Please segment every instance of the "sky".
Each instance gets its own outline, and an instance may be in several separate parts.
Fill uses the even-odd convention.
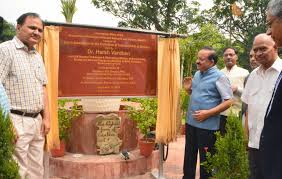
[[[43,20],[55,22],[65,22],[65,18],[61,13],[61,7],[60,0],[0,0],[0,15],[7,21],[11,23],[16,24],[16,19],[22,14],[28,12],[35,12],[39,14]],[[117,26],[119,19],[109,13],[103,11],[94,7],[90,0],[77,0],[76,3],[77,11],[74,15],[73,19],[73,23],[80,24],[115,27]],[[198,0],[202,4],[201,9],[209,8],[212,4],[212,0]]]

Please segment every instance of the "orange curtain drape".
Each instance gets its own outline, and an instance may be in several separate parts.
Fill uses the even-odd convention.
[[[47,150],[49,150],[53,148],[59,148],[59,143],[60,143],[59,139],[58,120],[58,102],[57,104],[58,96],[58,81],[59,59],[59,27],[53,26],[45,26],[44,28],[44,32],[43,39],[39,45],[37,47],[38,52],[42,55],[44,62],[48,79],[48,82],[47,87],[49,103],[50,117],[51,128],[49,133],[47,136]]]
[[[158,114],[156,126],[156,140],[157,142],[166,144],[176,139],[177,131],[176,132],[177,126],[177,121],[181,119],[178,118],[179,107],[180,79],[180,59],[179,46],[178,39],[172,38],[160,38],[158,44]]]

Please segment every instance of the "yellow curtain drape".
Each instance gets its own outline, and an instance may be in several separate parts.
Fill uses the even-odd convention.
[[[59,60],[59,27],[51,26],[45,26],[44,28],[44,32],[43,39],[41,42],[37,47],[38,52],[42,55],[44,62],[47,75],[48,79],[47,89],[48,93],[49,104],[50,116],[50,120],[51,128],[49,133],[47,136],[47,150],[49,150],[53,148],[59,148],[59,143],[60,143],[59,139],[58,120],[58,82]]]
[[[177,124],[177,120],[181,120],[178,117],[179,108],[180,78],[180,59],[179,46],[178,39],[172,38],[174,39],[166,38],[160,38],[158,44],[158,114],[156,126],[156,142],[162,143],[166,144],[176,139],[177,131],[176,132]]]

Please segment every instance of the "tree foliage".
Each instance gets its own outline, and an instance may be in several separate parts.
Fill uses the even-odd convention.
[[[196,54],[199,49],[204,46],[212,46],[218,50],[220,58],[223,47],[234,46],[239,50],[239,64],[245,68],[248,68],[248,54],[252,44],[254,36],[260,33],[265,32],[266,28],[265,23],[266,19],[265,11],[269,0],[228,0],[224,1],[218,0],[213,0],[214,5],[211,9],[201,12],[199,8],[199,3],[194,1],[190,2],[186,0],[113,0],[91,0],[94,6],[108,12],[121,19],[119,26],[169,32],[187,33],[192,35],[181,43],[182,63],[185,75],[193,73],[192,66],[196,59]],[[239,13],[234,13],[231,7],[236,7]],[[222,60],[220,60],[218,67],[222,66]]]
[[[195,1],[188,4],[186,0],[91,0],[94,6],[103,10],[109,12],[115,16],[120,18],[119,26],[145,29],[150,30],[154,30],[170,32],[186,33],[196,28],[192,24],[196,24],[202,20],[199,15],[199,3]]]
[[[15,26],[13,24],[9,23],[6,21],[1,17],[0,18],[0,43],[4,42],[5,41],[10,40],[15,36],[16,32]],[[2,20],[2,24],[1,22]]]
[[[221,57],[222,52],[229,42],[224,35],[222,35],[219,31],[214,25],[210,24],[205,24],[200,27],[199,32],[193,34],[187,38],[180,41],[180,46],[182,54],[181,53],[182,57],[181,62],[183,65],[183,76],[191,76],[196,70],[195,61],[196,63],[197,57],[197,53],[201,48],[205,46],[209,46],[213,47],[217,51],[219,58],[217,65],[220,68],[224,67],[223,66],[223,61]]]
[[[266,32],[266,10],[267,4],[270,0],[228,0],[224,1],[218,0],[214,0],[214,6],[210,10],[206,11],[206,17],[211,23],[216,25],[220,30],[232,40],[233,44],[229,44],[232,45],[236,44],[240,46],[244,49],[244,53],[239,56],[239,61],[246,69],[248,62],[248,54],[252,46],[253,40],[257,34]],[[231,10],[234,5],[239,13],[239,14]]]
[[[254,36],[259,33],[265,32],[266,28],[266,10],[267,4],[270,0],[230,0],[224,1],[218,0],[214,0],[214,6],[208,11],[211,15],[210,21],[223,31],[225,33],[231,35],[232,39],[241,43],[245,46],[247,46]],[[237,7],[241,11],[241,15],[235,15],[231,7],[235,3]]]
[[[77,10],[76,6],[75,3],[76,5],[76,0],[61,0],[61,5],[62,11],[60,12],[64,15],[66,22],[71,23],[72,23],[72,20],[74,15]]]

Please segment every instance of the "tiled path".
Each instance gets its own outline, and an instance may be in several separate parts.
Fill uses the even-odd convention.
[[[164,175],[165,179],[182,179],[183,173],[183,168],[182,170],[183,165],[184,153],[185,140],[185,136],[178,136],[178,140],[169,144],[169,150],[168,157],[164,164]],[[146,174],[133,177],[128,178],[130,179],[151,179],[155,178],[151,176],[151,173],[146,173]],[[196,179],[199,179],[199,163],[197,166]]]

